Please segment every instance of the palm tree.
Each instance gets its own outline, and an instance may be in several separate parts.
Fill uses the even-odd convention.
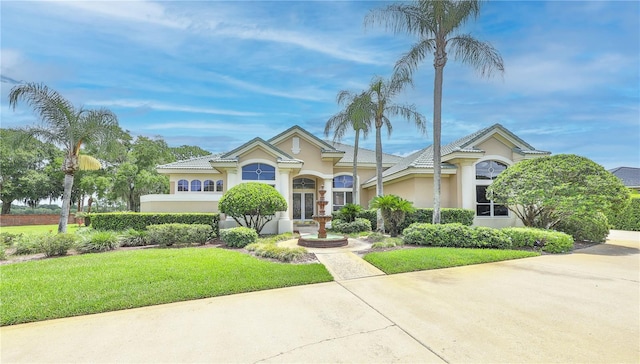
[[[412,80],[406,71],[401,70],[398,72],[394,72],[393,76],[388,80],[378,77],[374,77],[371,82],[369,88],[366,92],[371,95],[371,107],[373,108],[375,124],[376,134],[376,196],[383,196],[382,163],[382,153],[381,130],[383,126],[386,126],[389,136],[392,131],[392,126],[389,116],[400,116],[408,121],[412,121],[422,134],[425,130],[425,120],[424,116],[417,112],[414,105],[398,104],[392,102],[393,98],[408,84],[412,84]],[[384,224],[382,216],[379,210],[377,221],[378,226],[377,230],[384,231]]]
[[[337,103],[345,106],[345,109],[331,117],[326,123],[324,133],[327,137],[333,130],[333,141],[340,141],[347,131],[355,130],[355,136],[353,162],[353,175],[352,198],[354,203],[358,201],[357,196],[359,187],[357,183],[357,162],[360,132],[363,134],[363,138],[367,138],[373,116],[371,106],[371,99],[369,94],[365,92],[358,94],[343,90],[337,94]]]
[[[40,118],[42,125],[26,129],[27,134],[38,138],[46,142],[50,142],[62,147],[65,156],[62,168],[65,176],[62,208],[58,232],[66,232],[70,206],[71,194],[75,173],[81,169],[93,170],[101,168],[100,163],[97,159],[80,153],[83,144],[109,145],[111,133],[115,131],[118,125],[117,118],[111,111],[103,109],[97,110],[90,110],[75,107],[57,92],[42,84],[30,83],[14,86],[9,95],[9,102],[14,110],[19,100],[26,102]]]
[[[419,41],[396,63],[396,69],[412,74],[428,54],[433,54],[435,71],[434,84],[433,133],[434,189],[434,204],[433,223],[440,223],[441,157],[441,115],[443,71],[447,61],[447,51],[451,52],[455,59],[470,65],[480,72],[481,76],[491,76],[495,70],[504,72],[503,60],[498,51],[488,43],[477,40],[468,34],[457,34],[458,29],[468,21],[470,17],[478,18],[480,9],[480,0],[463,1],[449,0],[421,0],[408,4],[393,4],[381,9],[374,9],[365,17],[365,24],[380,23],[397,33],[402,32],[418,35]]]

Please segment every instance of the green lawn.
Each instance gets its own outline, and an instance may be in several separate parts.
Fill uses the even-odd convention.
[[[427,248],[403,249],[384,252],[375,252],[365,255],[364,259],[384,272],[390,274],[432,269],[436,269],[459,266],[492,262],[536,256],[541,255],[536,252],[513,250],[485,249],[443,248],[431,247]]]
[[[0,325],[7,325],[145,306],[246,292],[329,281],[334,280],[322,264],[303,264],[297,265],[268,262],[242,253],[222,249],[204,248],[184,248],[180,249],[151,249],[71,256],[0,266],[0,296],[2,300],[0,307]]]
[[[53,225],[32,225],[12,226],[0,227],[0,233],[10,233],[14,234],[23,233],[29,234],[30,233],[46,233],[48,232],[57,233],[58,225],[57,224]],[[78,224],[67,224],[67,232],[74,233],[78,228]]]

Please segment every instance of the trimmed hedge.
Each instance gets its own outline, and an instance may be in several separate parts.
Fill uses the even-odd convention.
[[[571,235],[575,241],[604,242],[609,233],[609,225],[606,216],[600,212],[575,213],[567,219],[560,221],[553,229]]]
[[[414,223],[403,231],[403,239],[406,244],[411,244],[440,247],[477,248],[487,248],[508,249],[512,247],[511,239],[499,230],[483,227],[472,227],[458,223],[446,224]]]
[[[530,248],[534,249],[539,248],[546,252],[553,253],[560,253],[567,252],[573,249],[574,245],[574,240],[570,235],[557,231],[523,227],[509,227],[500,229],[501,232],[510,237],[514,248]]]
[[[613,229],[621,230],[634,231],[640,231],[640,195],[632,195],[631,200],[629,204],[626,208],[621,211],[617,213],[611,212],[607,215],[608,221]]]
[[[161,246],[171,246],[175,244],[180,246],[203,245],[213,238],[213,230],[211,226],[207,224],[186,224],[173,223],[169,224],[149,225],[147,228],[147,239],[152,244],[157,244]]]
[[[459,223],[468,226],[472,226],[475,215],[475,210],[456,208],[441,208],[441,221],[443,224],[452,223]],[[413,223],[431,223],[433,216],[433,208],[417,208],[415,212],[406,214],[404,222],[400,227],[400,232]],[[363,210],[358,213],[358,218],[364,218],[370,221],[372,230],[377,230],[377,213],[375,209],[370,209],[366,210]],[[345,220],[340,212],[333,212],[333,220]]]
[[[246,227],[234,227],[220,230],[220,237],[223,242],[229,247],[235,247],[242,248],[250,244],[255,243],[258,239],[258,234],[254,229]]]
[[[94,229],[101,230],[123,231],[132,228],[136,230],[144,230],[151,225],[167,224],[171,223],[190,224],[203,224],[210,225],[213,229],[214,237],[218,236],[219,214],[215,213],[144,213],[118,212],[116,213],[93,213],[88,215],[91,221],[91,225]]]
[[[351,233],[366,232],[371,231],[371,224],[369,220],[362,218],[357,218],[352,222],[347,222],[342,220],[338,220],[332,221],[331,229],[336,232],[348,234]]]

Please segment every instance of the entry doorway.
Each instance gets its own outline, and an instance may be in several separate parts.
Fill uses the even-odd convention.
[[[293,220],[311,220],[314,213],[314,204],[315,202],[314,193],[306,192],[293,192]]]

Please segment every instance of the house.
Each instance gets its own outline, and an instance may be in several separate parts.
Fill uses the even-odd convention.
[[[360,148],[357,155],[358,176],[352,176],[354,148],[348,145],[324,141],[298,126],[294,126],[267,140],[257,137],[229,152],[157,166],[157,172],[170,176],[170,194],[141,196],[141,212],[217,212],[218,202],[226,190],[242,182],[258,181],[273,185],[288,201],[289,210],[279,213],[262,231],[269,233],[292,231],[294,224],[310,221],[317,208],[318,191],[324,186],[328,200],[327,211],[334,211],[351,202],[366,206],[376,194],[376,178],[375,151]],[[486,199],[485,190],[499,173],[518,161],[548,155],[549,152],[539,151],[499,124],[495,124],[443,146],[442,159],[441,206],[472,209],[476,211],[475,225],[497,227],[517,225],[516,217],[504,207]],[[413,202],[415,207],[433,207],[433,152],[431,146],[405,157],[383,154],[383,185],[385,194],[395,194]],[[226,228],[235,224],[230,217],[220,224]],[[356,196],[351,196],[354,182],[359,188]]]
[[[621,180],[626,187],[633,189],[640,192],[640,168],[630,167],[619,167],[609,170],[609,171]]]

